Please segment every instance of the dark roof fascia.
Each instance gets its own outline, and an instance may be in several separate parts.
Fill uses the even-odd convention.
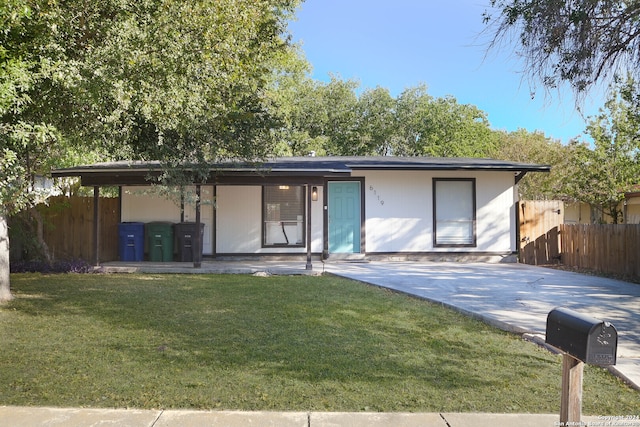
[[[445,158],[415,157],[391,158],[394,160],[385,160],[389,158],[379,157],[371,159],[363,158],[345,162],[346,165],[352,169],[381,170],[460,170],[483,171],[488,170],[520,172],[525,171],[550,172],[550,165],[529,164],[489,159],[473,158]]]
[[[416,171],[420,170],[461,171],[506,171],[513,172],[521,178],[528,172],[550,172],[550,166],[485,159],[413,157],[283,157],[266,161],[259,166],[251,166],[247,163],[243,164],[212,164],[210,175],[206,183],[228,183],[271,182],[283,179],[302,181],[307,177],[314,182],[319,182],[319,178],[348,177],[355,170],[393,170]],[[162,165],[158,162],[113,162],[53,170],[52,177],[81,177],[82,186],[135,185],[148,185],[156,180],[162,174]],[[187,167],[187,171],[196,169]]]
[[[321,185],[325,178],[348,177],[352,171],[348,169],[314,168],[257,168],[239,167],[225,168],[215,165],[205,183],[212,184],[242,185],[259,184],[295,183]],[[158,182],[162,169],[154,164],[144,165],[139,163],[128,166],[121,163],[106,163],[93,165],[62,169],[52,171],[52,177],[56,178],[67,177],[80,177],[82,186],[148,185]],[[190,168],[186,168],[187,173]]]
[[[399,171],[403,170],[408,171],[422,171],[426,170],[451,171],[489,171],[514,172],[550,172],[550,167],[545,165],[528,167],[526,166],[485,166],[477,165],[463,166],[457,165],[437,166],[427,165],[421,166],[409,165],[405,166],[395,165],[385,166],[359,165],[351,167],[354,170],[394,170]]]
[[[262,185],[303,184],[322,185],[326,177],[347,177],[351,175],[308,175],[302,176],[298,174],[257,175],[217,175],[199,184],[238,185]],[[99,186],[97,187],[110,186],[145,186],[159,183],[158,180],[151,178],[147,175],[123,175],[85,174],[81,176],[81,185],[88,187]]]

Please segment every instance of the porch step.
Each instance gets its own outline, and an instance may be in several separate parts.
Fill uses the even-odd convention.
[[[338,262],[354,262],[352,263],[360,262],[365,263],[369,262],[369,261],[364,254],[330,254],[327,259],[323,261],[327,263]]]

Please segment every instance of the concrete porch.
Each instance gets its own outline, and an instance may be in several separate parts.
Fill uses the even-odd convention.
[[[313,260],[313,270],[306,270],[306,260],[273,260],[269,261],[261,260],[210,260],[204,259],[199,268],[194,268],[193,262],[125,262],[121,261],[105,262],[95,268],[96,272],[109,273],[184,274],[253,274],[276,275],[307,275],[312,276],[321,275],[325,270],[324,263],[319,260]]]

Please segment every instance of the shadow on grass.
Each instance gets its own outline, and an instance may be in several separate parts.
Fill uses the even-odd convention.
[[[24,404],[24,398],[41,404],[70,405],[241,409],[427,411],[501,411],[554,412],[559,398],[556,381],[559,372],[554,357],[526,345],[516,338],[458,314],[422,301],[335,277],[300,277],[192,276],[86,275],[53,276],[19,275],[13,278],[17,299],[9,306],[6,328],[16,327],[8,341],[11,351],[0,352],[0,361],[5,367],[5,404]],[[532,399],[531,388],[540,389],[539,398]]]

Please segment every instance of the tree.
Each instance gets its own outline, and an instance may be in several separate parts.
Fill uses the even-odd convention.
[[[279,145],[281,153],[297,155],[307,155],[311,152],[321,155],[350,155],[365,154],[361,148],[358,133],[358,97],[355,91],[358,86],[357,82],[350,80],[343,80],[333,75],[328,83],[319,82],[305,76],[296,81],[290,80],[278,89],[287,97],[279,97],[283,102],[279,106],[282,110],[286,127],[281,134],[282,139]]]
[[[461,157],[486,157],[494,150],[495,137],[489,126],[486,114],[473,105],[458,104],[454,97],[434,98],[428,95],[426,86],[421,85],[416,87],[407,89],[401,93],[396,102],[397,141],[394,145],[394,153],[398,155],[414,156]]]
[[[197,0],[186,2],[175,0],[111,0],[54,2],[43,0],[7,0],[0,5],[0,159],[2,165],[0,189],[0,300],[10,299],[6,215],[34,203],[29,184],[34,174],[46,172],[50,161],[62,162],[73,149],[99,153],[106,159],[151,159],[163,161],[166,172],[162,178],[167,182],[178,182],[183,175],[167,173],[188,162],[198,166],[209,160],[225,158],[261,159],[272,150],[275,140],[273,131],[281,122],[268,91],[274,68],[290,47],[285,35],[287,21],[299,0]],[[196,172],[204,173],[205,169],[196,167]],[[36,153],[44,153],[36,161]]]
[[[495,10],[485,12],[484,19],[493,34],[492,47],[499,47],[505,42],[515,44],[515,51],[525,60],[525,71],[533,80],[542,82],[546,88],[555,88],[566,82],[579,94],[584,92],[595,83],[617,72],[631,71],[637,78],[640,71],[640,1],[606,0],[492,0],[491,5]]]
[[[4,2],[0,7],[0,22],[2,26],[0,49],[0,115],[4,119],[0,123],[0,200],[1,204],[0,209],[0,302],[12,299],[9,275],[9,239],[7,221],[7,216],[28,204],[32,195],[25,191],[29,186],[30,177],[29,173],[38,162],[29,155],[35,156],[39,148],[46,154],[53,132],[46,124],[32,123],[22,120],[6,121],[7,116],[19,116],[31,100],[29,92],[39,77],[30,71],[33,65],[28,59],[28,53],[23,49],[17,49],[8,41],[30,16],[31,12],[26,3],[20,0]]]
[[[280,106],[284,119],[284,124],[279,134],[278,154],[284,155],[305,156],[313,152],[319,155],[326,155],[327,138],[325,130],[328,119],[324,101],[322,97],[322,84],[304,75],[301,79],[289,79],[279,86],[277,93],[280,97]]]
[[[490,157],[498,159],[527,163],[546,164],[551,165],[551,173],[530,173],[525,176],[518,186],[520,199],[536,200],[555,199],[567,199],[567,191],[565,185],[567,180],[580,171],[575,169],[571,161],[574,149],[573,145],[564,145],[559,141],[548,138],[541,132],[530,132],[524,129],[520,129],[514,132],[499,132],[498,143],[495,150]]]
[[[387,88],[377,87],[373,89],[367,90],[359,97],[358,104],[358,137],[360,150],[360,154],[365,155],[394,155],[394,145],[397,141],[396,101],[390,94]]]
[[[593,147],[583,143],[574,142],[573,147],[575,152],[573,169],[578,172],[567,178],[567,193],[576,200],[587,203],[597,211],[609,216],[615,224],[621,222],[623,214],[622,205],[626,193],[632,191],[637,184],[640,173],[640,121],[637,85],[631,77],[624,81],[617,81],[608,100],[598,116],[591,118],[586,131],[594,139]]]

